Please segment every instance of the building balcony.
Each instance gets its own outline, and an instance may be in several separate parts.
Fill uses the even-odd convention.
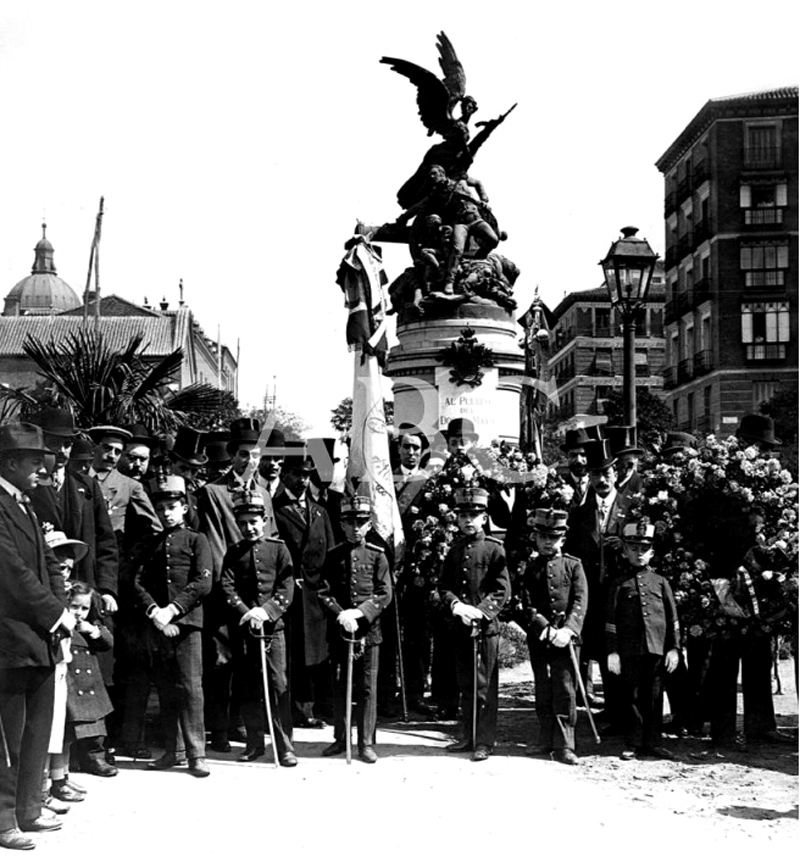
[[[666,248],[665,257],[665,268],[668,269],[675,266],[678,260],[677,257],[676,248],[673,246]]]
[[[710,167],[707,159],[704,159],[695,165],[692,174],[693,184],[696,189],[705,181],[710,178]]]
[[[780,147],[745,148],[744,153],[743,162],[744,168],[757,169],[766,169],[777,168],[782,165],[782,152]]]
[[[676,296],[673,300],[666,302],[664,311],[665,315],[665,324],[671,323],[682,317],[691,307],[690,300],[688,292],[682,292]]]
[[[691,178],[688,174],[685,178],[678,182],[677,189],[677,198],[679,202],[683,201],[691,192],[692,189]]]
[[[674,366],[665,366],[663,370],[663,389],[667,390],[675,388],[677,385],[677,368]]]
[[[706,349],[697,352],[694,356],[694,376],[700,376],[705,375],[711,371],[713,367],[713,353],[710,349]]]
[[[692,232],[688,232],[678,240],[677,247],[677,259],[680,260],[690,253],[694,247],[693,235]]]
[[[695,307],[706,300],[710,299],[711,280],[707,276],[698,280],[694,283],[693,300],[693,304]]]
[[[596,326],[594,329],[594,338],[610,338],[614,337],[615,333],[613,328],[609,326]]]
[[[664,213],[665,218],[669,216],[677,207],[677,192],[673,190],[668,192],[665,194]]]
[[[762,208],[746,209],[744,210],[745,217],[744,222],[746,226],[767,226],[782,225],[784,209],[777,207]]]
[[[678,363],[677,372],[678,384],[683,384],[689,382],[692,378],[694,373],[693,370],[693,359],[692,357],[682,360]]]
[[[786,344],[782,343],[764,343],[760,344],[748,344],[746,347],[746,361],[763,361],[780,362],[786,360]]]
[[[711,233],[710,227],[708,219],[704,219],[695,224],[695,227],[693,233],[693,246],[694,248],[698,247],[701,243],[709,238]]]

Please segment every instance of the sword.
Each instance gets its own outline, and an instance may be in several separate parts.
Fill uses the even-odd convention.
[[[271,707],[268,679],[267,660],[267,653],[272,641],[272,637],[267,635],[263,631],[255,632],[251,625],[250,632],[259,642],[262,676],[266,715],[269,731],[273,754],[273,763],[276,769],[279,765]]]
[[[471,736],[473,752],[476,748],[477,732],[478,687],[479,652],[480,620],[473,620],[471,633],[473,644],[473,687],[472,710],[472,732]]]
[[[352,688],[355,638],[354,634],[348,634],[345,638],[348,645],[346,685],[345,722],[345,733],[346,761],[348,765],[352,763]]]
[[[402,707],[403,721],[408,723],[408,712],[404,670],[403,653],[403,648],[400,617],[399,615],[400,605],[396,587],[392,595],[394,595],[396,632],[397,636],[397,656],[398,674],[400,682],[400,690]]]
[[[572,639],[568,645],[574,673],[589,720],[591,728],[596,744],[600,745],[601,739],[598,733],[580,671],[577,654],[575,648],[574,642]]]

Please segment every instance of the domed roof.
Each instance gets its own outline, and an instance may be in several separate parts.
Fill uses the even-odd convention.
[[[35,261],[30,275],[17,283],[6,296],[3,315],[24,315],[57,313],[77,308],[83,304],[76,293],[64,280],[57,276],[53,259],[54,251],[52,245],[46,238],[46,224],[43,224],[43,236],[35,248]]]

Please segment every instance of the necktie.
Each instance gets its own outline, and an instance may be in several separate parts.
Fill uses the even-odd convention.
[[[63,468],[58,468],[53,471],[52,478],[53,486],[58,493],[60,491],[64,483],[64,472]]]

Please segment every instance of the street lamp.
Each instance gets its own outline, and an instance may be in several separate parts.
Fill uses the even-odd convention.
[[[612,306],[616,307],[621,314],[623,323],[623,390],[625,423],[636,428],[635,363],[635,323],[636,315],[645,303],[658,255],[654,253],[646,240],[635,237],[638,229],[634,227],[623,227],[621,238],[612,244],[605,258],[599,263],[602,267]]]

